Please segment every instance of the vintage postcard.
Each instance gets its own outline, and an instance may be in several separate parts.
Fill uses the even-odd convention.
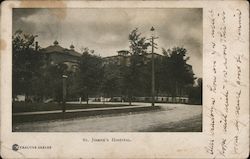
[[[6,1],[1,4],[1,110],[1,158],[7,158],[247,158],[249,154],[249,5],[247,1]]]

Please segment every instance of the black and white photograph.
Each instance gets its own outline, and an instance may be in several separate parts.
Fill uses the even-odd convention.
[[[150,1],[146,0],[98,1],[72,1],[56,0],[36,1],[27,0],[23,1],[5,1],[1,3],[0,30],[0,84],[0,158],[136,158],[140,159],[151,158],[248,158],[249,153],[249,4],[246,0],[236,1]]]
[[[203,51],[203,8],[73,8],[14,8],[12,18],[12,132],[202,132],[202,107]]]

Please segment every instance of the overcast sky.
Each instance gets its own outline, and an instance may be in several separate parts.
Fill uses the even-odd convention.
[[[155,52],[162,54],[161,48],[171,48],[175,46],[184,46],[188,51],[187,56],[191,57],[188,63],[192,65],[196,77],[202,77],[202,9],[14,9],[13,16],[13,32],[20,29],[27,33],[38,35],[37,41],[41,47],[46,47],[53,44],[53,40],[57,40],[62,47],[68,48],[72,44],[74,45],[76,50],[80,52],[80,48],[85,47],[95,50],[96,54],[99,54],[104,57],[117,54],[118,50],[126,49],[129,50],[128,35],[134,28],[138,28],[142,35],[147,37],[151,36],[150,29],[153,25],[155,29],[155,34],[160,38],[155,41],[158,43],[159,49]]]

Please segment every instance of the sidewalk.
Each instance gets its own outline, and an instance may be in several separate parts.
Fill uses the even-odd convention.
[[[129,109],[142,108],[151,107],[148,105],[146,106],[127,106],[111,107],[98,108],[84,109],[80,109],[66,110],[65,113],[82,112],[100,111],[105,110],[114,110]],[[13,113],[13,116],[19,116],[32,115],[36,115],[51,114],[62,113],[62,110],[55,110],[51,111],[41,111],[31,112],[27,112]]]

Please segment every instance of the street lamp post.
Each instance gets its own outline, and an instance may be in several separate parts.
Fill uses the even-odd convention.
[[[152,96],[152,101],[151,105],[154,106],[155,104],[155,64],[154,53],[154,49],[156,44],[154,43],[154,39],[156,39],[156,37],[154,37],[154,30],[155,30],[153,26],[150,30],[152,33],[151,39],[152,51],[152,88],[151,92]]]
[[[66,110],[66,103],[65,105],[66,101],[66,94],[67,96],[66,87],[66,79],[69,77],[66,75],[62,75],[62,81],[63,93],[63,97],[62,110],[63,114]]]
[[[152,93],[152,101],[151,105],[154,106],[155,104],[155,71],[154,56],[154,37],[152,34],[151,44],[152,42],[151,46],[152,44],[152,91],[151,89]],[[153,26],[151,29],[153,35],[154,30]]]

